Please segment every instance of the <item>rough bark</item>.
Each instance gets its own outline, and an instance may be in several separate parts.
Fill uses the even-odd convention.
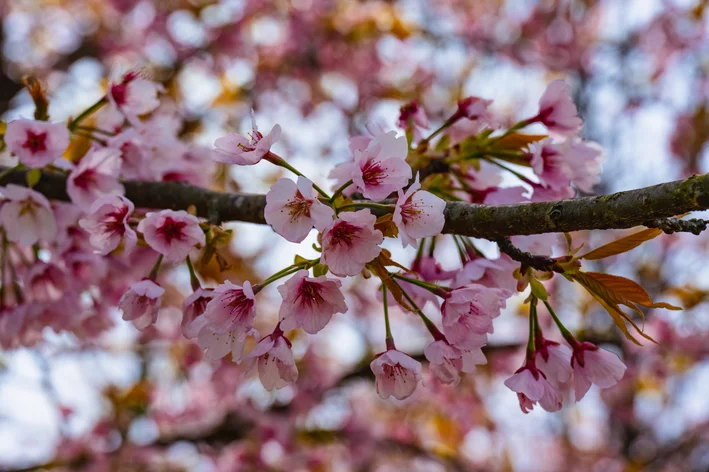
[[[506,205],[482,205],[448,201],[445,211],[446,223],[443,232],[493,240],[508,236],[604,229],[621,229],[646,224],[657,227],[659,220],[693,211],[709,209],[709,173],[686,179],[628,191],[593,197],[585,197],[548,202]],[[194,206],[197,214],[213,223],[236,221],[264,224],[265,195],[217,192],[179,182],[156,182],[124,181],[127,196],[138,208],[179,210]],[[66,191],[66,175],[45,172],[35,189],[50,199],[69,201]],[[15,170],[0,179],[0,185],[12,184],[25,185],[25,171]]]

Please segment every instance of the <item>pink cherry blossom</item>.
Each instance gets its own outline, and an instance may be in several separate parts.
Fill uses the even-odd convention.
[[[425,110],[415,100],[401,107],[399,117],[396,125],[402,129],[409,130],[411,128],[413,140],[421,140],[423,131],[429,128],[429,122]]]
[[[482,346],[487,340],[487,334],[493,332],[493,319],[500,315],[501,308],[505,307],[506,291],[499,289],[491,288],[476,284],[472,284],[452,290],[448,295],[442,306],[443,330],[450,343],[460,348],[473,349]]]
[[[277,124],[272,128],[271,132],[264,136],[259,132],[252,113],[252,132],[249,139],[237,133],[230,133],[216,140],[214,144],[216,148],[214,156],[214,160],[228,164],[245,165],[253,165],[258,163],[264,156],[270,152],[270,148],[280,139],[281,133],[281,127]]]
[[[383,241],[382,232],[374,228],[376,217],[372,215],[369,209],[365,209],[354,212],[342,212],[322,233],[322,262],[327,265],[332,273],[339,276],[353,276],[362,271],[366,264],[378,256],[381,251],[380,245]]]
[[[108,95],[109,101],[128,118],[130,122],[135,124],[139,123],[138,117],[154,110],[160,105],[157,95],[163,89],[160,85],[144,78],[136,71],[130,71],[122,76],[120,80],[112,82],[109,86]]]
[[[412,176],[411,168],[405,160],[408,154],[408,146],[405,136],[397,137],[395,131],[390,131],[375,136],[364,150],[354,150],[354,162],[343,164],[334,169],[330,176],[339,180],[352,180],[357,189],[368,199],[377,200],[385,199],[389,194],[402,188],[408,183]]]
[[[79,226],[90,233],[90,243],[99,254],[105,255],[117,248],[123,238],[127,249],[135,247],[138,237],[129,224],[129,219],[134,209],[133,203],[125,197],[117,195],[108,195],[100,198],[91,205],[87,216],[79,221]]]
[[[439,379],[442,383],[456,385],[460,382],[460,372],[473,373],[476,369],[475,365],[486,364],[487,360],[482,352],[480,348],[469,350],[463,350],[451,345],[445,340],[437,340],[425,346],[424,353],[425,357],[429,361],[431,371],[435,377]]]
[[[521,408],[524,413],[528,413],[537,402],[545,410],[549,412],[554,412],[560,410],[562,406],[562,400],[561,393],[553,386],[548,382],[543,373],[536,368],[533,361],[529,361],[511,377],[507,379],[504,383],[509,389],[517,393]]]
[[[196,337],[203,326],[207,322],[206,317],[202,316],[205,312],[208,303],[213,299],[214,295],[213,290],[199,287],[183,301],[183,316],[181,324],[182,335],[189,339]]]
[[[548,128],[551,133],[564,137],[572,137],[577,135],[581,129],[582,125],[582,121],[578,116],[577,109],[570,96],[569,86],[565,81],[558,79],[550,83],[539,101],[539,114],[532,120],[541,122]]]
[[[546,377],[550,383],[558,388],[565,383],[571,378],[572,371],[571,362],[571,350],[569,347],[547,339],[537,337],[536,344],[535,361],[538,368]]]
[[[566,142],[555,142],[550,139],[546,139],[539,142],[533,143],[529,146],[531,153],[531,166],[537,176],[545,187],[556,189],[567,187],[570,183],[571,179],[571,171],[567,164],[565,154],[567,146]]]
[[[333,221],[334,211],[331,207],[320,202],[313,190],[313,183],[306,178],[299,176],[297,183],[285,178],[279,179],[271,188],[266,197],[266,204],[264,215],[267,223],[272,226],[275,231],[289,241],[297,243],[302,242],[313,227],[321,231]]]
[[[31,245],[39,241],[50,242],[55,239],[57,232],[57,225],[49,201],[41,194],[33,190],[13,184],[9,184],[5,187],[0,188],[2,194],[6,199],[0,208],[0,225],[4,229],[9,240],[27,246]]]
[[[452,270],[450,271],[443,269],[435,257],[422,255],[422,257],[415,259],[411,269],[420,275],[423,280],[431,282],[450,280],[457,275],[457,271]]]
[[[291,279],[277,288],[283,299],[279,313],[282,329],[286,331],[299,327],[308,333],[315,334],[327,325],[333,315],[337,313],[345,313],[347,309],[342,292],[340,290],[341,284],[339,280],[327,278],[326,276],[310,277],[308,270],[299,270]]]
[[[249,281],[245,281],[242,286],[238,286],[228,281],[226,281],[214,289],[214,294],[213,298],[207,305],[204,315],[209,322],[213,330],[222,334],[228,333],[238,329],[242,332],[247,332],[253,327],[253,323],[256,314],[255,309],[255,294]]]
[[[211,328],[210,324],[205,324],[200,330],[197,337],[197,343],[201,349],[205,350],[205,356],[211,360],[218,360],[230,353],[232,361],[239,364],[243,361],[244,349],[248,337],[253,337],[258,339],[258,332],[253,329],[246,333],[238,330],[227,333],[218,333]]]
[[[16,155],[21,163],[30,168],[40,168],[52,163],[61,157],[69,144],[70,133],[64,124],[22,119],[18,119],[7,124],[4,140],[10,152]]]
[[[577,188],[584,192],[589,193],[593,193],[593,186],[599,183],[601,179],[602,164],[605,158],[605,154],[600,145],[594,142],[586,142],[578,140],[569,140],[566,151],[566,163],[570,171],[571,176],[571,180]]]
[[[145,239],[152,249],[161,254],[169,261],[176,261],[183,260],[196,245],[204,245],[206,241],[205,235],[199,224],[199,219],[185,211],[163,210],[159,212],[149,212],[143,220],[138,224],[138,231],[142,232]]]
[[[479,257],[470,261],[466,262],[462,269],[456,274],[452,286],[455,287],[461,287],[473,283],[493,288],[498,288],[508,292],[506,298],[512,295],[516,292],[517,282],[513,275],[516,268],[519,267],[519,263],[512,260],[509,256],[502,254],[498,259],[488,259]]]
[[[272,334],[263,338],[251,351],[248,356],[251,361],[250,370],[257,364],[260,381],[264,388],[269,391],[282,388],[296,381],[298,377],[298,373],[291,349],[291,345],[289,340],[283,336],[279,328]]]
[[[472,96],[461,100],[458,103],[458,109],[455,116],[461,116],[471,120],[479,120],[488,121],[491,116],[490,112],[488,112],[488,107],[492,104],[492,100],[483,99],[479,97]]]
[[[626,368],[625,364],[620,360],[616,354],[610,352],[599,348],[593,344],[588,342],[584,342],[573,345],[573,353],[571,359],[571,365],[573,369],[575,400],[578,402],[584,397],[592,384],[596,385],[600,388],[608,388],[614,386],[624,375]]]
[[[409,356],[395,349],[390,349],[381,353],[370,363],[370,367],[375,376],[376,388],[380,398],[387,399],[392,396],[399,400],[405,399],[412,395],[416,388],[421,378],[421,364]]]
[[[24,282],[25,290],[28,291],[34,301],[56,301],[61,299],[68,287],[67,275],[60,267],[55,264],[40,262],[36,262],[28,270],[24,278]]]
[[[142,330],[155,323],[161,304],[161,299],[165,289],[153,281],[147,279],[131,284],[130,289],[123,294],[117,307],[123,311],[123,319],[127,321],[131,321],[137,329]]]
[[[105,195],[123,195],[125,191],[124,187],[118,180],[121,164],[121,155],[119,150],[108,148],[92,148],[81,160],[69,175],[67,182],[67,192],[73,202],[82,208],[88,210],[97,199]]]
[[[445,201],[429,192],[421,190],[417,173],[415,182],[404,192],[398,190],[398,198],[393,216],[393,220],[399,231],[399,236],[404,247],[409,246],[418,247],[417,238],[429,237],[440,234],[445,222],[444,211],[446,205]]]

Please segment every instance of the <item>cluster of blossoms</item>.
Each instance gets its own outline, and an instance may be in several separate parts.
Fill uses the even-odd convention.
[[[552,82],[540,100],[538,114],[505,129],[489,108],[492,102],[472,96],[459,102],[457,110],[438,129],[423,137],[430,124],[424,110],[415,102],[402,107],[399,123],[405,136],[372,122],[366,134],[350,138],[351,159],[335,167],[329,176],[336,181],[334,193],[327,193],[271,150],[282,134],[279,124],[264,136],[253,122],[249,139],[234,133],[215,140],[215,151],[185,145],[176,137],[180,129],[168,105],[160,105],[160,86],[132,72],[111,83],[106,97],[67,125],[23,118],[8,124],[3,142],[28,173],[28,188],[38,184],[29,177],[36,168],[65,173],[70,203],[51,203],[36,190],[15,185],[4,186],[0,220],[3,231],[2,341],[6,345],[27,344],[41,324],[78,333],[97,333],[106,327],[100,314],[114,303],[137,329],[146,330],[156,323],[165,291],[157,280],[163,263],[187,263],[194,292],[183,300],[182,334],[196,342],[208,359],[217,360],[229,355],[236,364],[246,359],[268,391],[297,381],[298,372],[287,333],[297,329],[316,335],[337,315],[348,312],[341,278],[375,274],[382,280],[387,349],[370,362],[380,397],[403,400],[413,394],[423,375],[420,362],[396,348],[389,324],[388,305],[391,301],[419,316],[433,338],[423,351],[433,376],[443,383],[456,385],[464,374],[487,362],[482,351],[508,298],[525,288],[534,276],[517,270],[518,263],[504,255],[494,260],[484,258],[468,237],[452,236],[460,251],[462,267],[454,271],[442,270],[433,252],[444,228],[446,200],[518,202],[568,195],[574,187],[587,192],[598,179],[600,150],[578,138],[581,122],[563,81]],[[301,258],[260,283],[226,281],[216,287],[204,288],[192,265],[190,253],[208,245],[213,225],[184,210],[145,211],[126,198],[122,179],[200,183],[200,170],[210,161],[249,167],[264,160],[294,172],[297,179],[280,178],[266,195],[265,220],[285,240],[300,244],[314,228],[318,232],[317,259]],[[518,394],[524,412],[537,402],[550,412],[561,408],[561,389],[572,377],[578,401],[593,383],[603,388],[617,383],[625,368],[615,356],[576,339],[558,323],[574,351],[543,338],[536,319],[536,298],[531,297],[530,340],[526,364],[505,383]],[[282,299],[278,322],[271,333],[263,337],[254,329],[258,294],[268,285],[288,277],[277,289]],[[398,263],[381,247],[385,237],[398,238],[402,245],[419,249],[410,269]],[[93,145],[75,165],[65,158],[72,134],[92,140]],[[511,172],[532,190],[531,197],[522,196],[527,187],[499,188],[499,177],[490,166]],[[70,318],[52,311],[58,298],[87,315]],[[554,138],[518,134],[518,130],[541,122]],[[508,168],[501,161],[528,167],[536,174],[537,182]],[[440,329],[422,311],[427,304],[440,308]],[[108,272],[120,266],[125,276],[106,282]],[[82,126],[82,121],[96,111],[95,127]],[[433,163],[446,169],[433,175],[425,170]],[[95,293],[98,280],[106,293]]]

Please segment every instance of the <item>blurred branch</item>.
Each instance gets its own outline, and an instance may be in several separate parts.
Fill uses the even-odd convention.
[[[669,234],[680,232],[690,232],[693,234],[698,235],[707,228],[707,221],[702,219],[695,219],[683,220],[676,218],[659,218],[645,223],[644,225],[650,228],[656,228],[661,229],[664,233]]]
[[[549,257],[539,255],[535,255],[525,252],[513,245],[509,238],[504,237],[496,240],[496,242],[502,253],[506,254],[514,260],[520,262],[523,267],[530,267],[537,270],[544,271],[550,271],[563,272],[563,269],[557,266],[557,261]]]
[[[608,195],[510,205],[483,205],[448,201],[444,212],[446,221],[443,232],[492,240],[514,235],[525,235],[586,230],[629,228],[692,211],[709,209],[709,174],[703,174],[686,179]],[[186,209],[193,206],[197,214],[215,223],[234,221],[265,224],[264,211],[266,200],[264,195],[218,192],[179,182],[124,181],[127,196],[138,208],[159,209]],[[35,189],[50,199],[68,201],[65,174],[44,172]],[[0,179],[2,186],[9,183],[26,186],[26,170],[15,170]]]

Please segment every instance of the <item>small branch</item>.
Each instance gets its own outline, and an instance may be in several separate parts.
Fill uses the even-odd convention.
[[[521,263],[523,267],[530,267],[534,269],[547,272],[551,271],[563,273],[563,269],[557,266],[557,261],[550,257],[535,255],[525,252],[513,245],[509,238],[504,237],[497,240],[496,241],[501,251],[509,256],[513,259]]]
[[[659,218],[646,222],[644,225],[650,228],[656,228],[660,229],[667,234],[672,234],[678,232],[689,232],[695,235],[699,235],[703,231],[707,229],[708,221],[701,219],[694,219],[684,220],[676,218]]]
[[[496,241],[509,236],[605,229],[624,229],[694,211],[709,209],[709,173],[682,180],[603,196],[567,199],[558,201],[525,203],[512,205],[483,205],[448,201],[444,213],[446,220],[442,233],[455,234]],[[266,201],[264,195],[217,192],[180,182],[123,181],[127,196],[138,208],[184,210],[194,205],[198,216],[208,218],[214,224],[231,221],[265,224],[264,211]],[[54,172],[44,172],[35,189],[51,200],[70,201],[66,191],[66,175]],[[12,184],[26,186],[25,170],[14,170],[0,178],[0,185]],[[690,228],[692,224],[701,227],[699,223],[678,222],[681,228]],[[6,169],[0,167],[0,174]]]

